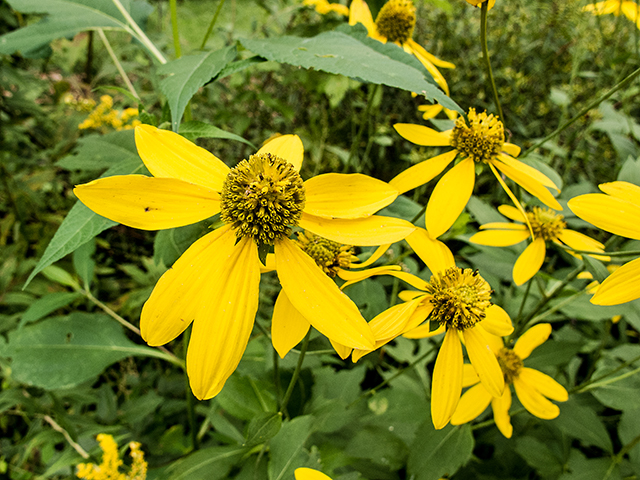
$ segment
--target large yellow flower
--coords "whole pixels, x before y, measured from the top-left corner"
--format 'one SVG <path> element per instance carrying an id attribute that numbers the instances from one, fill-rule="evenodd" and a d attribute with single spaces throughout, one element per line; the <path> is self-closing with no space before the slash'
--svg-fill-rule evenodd
<path id="1" fill-rule="evenodd" d="M 518 201 L 501 177 L 499 171 L 551 208 L 562 211 L 562 207 L 547 188 L 559 189 L 548 177 L 528 165 L 513 158 L 519 154 L 520 148 L 513 144 L 505 142 L 503 123 L 492 115 L 484 113 L 476 114 L 475 109 L 471 108 L 468 115 L 469 126 L 462 117 L 458 118 L 453 129 L 441 133 L 425 126 L 413 124 L 395 124 L 394 127 L 401 136 L 413 143 L 424 146 L 453 146 L 452 150 L 408 168 L 393 179 L 389 183 L 402 193 L 428 182 L 442 172 L 456 157 L 461 156 L 462 160 L 441 178 L 435 188 L 427 205 L 425 220 L 427 229 L 432 237 L 437 237 L 447 231 L 462 212 L 472 194 L 475 182 L 476 164 L 488 165 L 503 188 L 517 207 L 522 209 Z"/>
<path id="2" fill-rule="evenodd" d="M 353 0 L 349 10 L 349 24 L 354 25 L 361 22 L 367 29 L 369 36 L 383 43 L 390 41 L 402 47 L 406 52 L 415 56 L 423 65 L 446 94 L 449 95 L 449 89 L 446 81 L 437 67 L 446 68 L 455 68 L 454 64 L 442 60 L 433 55 L 412 39 L 416 21 L 415 6 L 411 0 L 388 0 L 380 10 L 374 22 L 370 9 L 364 0 Z"/>
<path id="3" fill-rule="evenodd" d="M 527 220 L 532 229 L 534 236 L 533 242 L 521 253 L 513 268 L 513 280 L 518 285 L 522 285 L 536 274 L 541 267 L 546 256 L 546 242 L 550 241 L 559 245 L 564 244 L 576 250 L 599 252 L 604 252 L 604 245 L 597 241 L 581 233 L 566 228 L 563 216 L 556 213 L 550 209 L 535 207 L 530 211 L 526 212 L 525 218 L 520 211 L 512 206 L 502 205 L 498 210 L 505 216 L 520 223 L 509 223 L 495 222 L 480 226 L 481 231 L 473 235 L 468 241 L 478 244 L 497 247 L 514 245 L 530 237 L 529 230 L 526 224 Z M 599 259 L 608 261 L 610 257 L 604 256 L 593 256 Z"/>
<path id="4" fill-rule="evenodd" d="M 550 323 L 533 326 L 519 338 L 513 349 L 505 348 L 503 340 L 499 337 L 491 336 L 489 344 L 501 367 L 507 385 L 514 385 L 517 396 L 524 407 L 533 415 L 542 419 L 554 419 L 560 414 L 558 406 L 550 402 L 547 398 L 562 402 L 568 400 L 568 393 L 565 388 L 548 375 L 533 369 L 524 367 L 523 362 L 534 349 L 546 341 L 552 330 Z M 471 387 L 461 398 L 457 408 L 451 420 L 452 425 L 464 424 L 476 418 L 491 404 L 497 427 L 505 437 L 510 438 L 513 430 L 509 415 L 512 399 L 510 387 L 506 387 L 503 394 L 499 397 L 492 396 L 480 381 L 472 365 L 464 365 L 464 374 L 463 387 Z"/>
<path id="5" fill-rule="evenodd" d="M 296 135 L 280 136 L 264 145 L 258 152 L 231 169 L 215 156 L 174 133 L 146 125 L 135 128 L 136 148 L 153 177 L 134 175 L 107 177 L 77 187 L 74 191 L 82 202 L 98 214 L 132 227 L 150 230 L 173 228 L 204 220 L 218 213 L 226 225 L 197 240 L 161 278 L 143 308 L 141 322 L 142 337 L 151 345 L 162 345 L 174 339 L 194 321 L 187 357 L 187 370 L 192 390 L 198 399 L 215 397 L 239 362 L 248 342 L 257 309 L 260 274 L 259 252 L 273 247 L 278 277 L 291 302 L 317 330 L 337 342 L 359 348 L 372 347 L 375 338 L 354 303 L 317 267 L 314 261 L 288 238 L 292 227 L 298 226 L 332 240 L 347 244 L 378 245 L 397 241 L 413 231 L 415 227 L 402 220 L 372 215 L 376 211 L 392 202 L 398 193 L 385 183 L 363 175 L 324 174 L 303 182 L 298 172 L 303 160 L 303 144 Z"/>
<path id="6" fill-rule="evenodd" d="M 640 15 L 637 3 L 633 0 L 607 0 L 587 5 L 583 7 L 583 11 L 588 11 L 595 15 L 613 14 L 618 17 L 622 13 L 640 29 Z"/>
<path id="7" fill-rule="evenodd" d="M 569 208 L 579 217 L 608 232 L 640 241 L 640 187 L 627 182 L 618 181 L 599 185 L 599 188 L 606 194 L 588 194 L 575 197 L 568 202 Z M 612 274 L 604 280 L 590 301 L 598 305 L 615 305 L 631 301 L 640 298 L 640 258 L 636 258 L 620 267 Z"/>

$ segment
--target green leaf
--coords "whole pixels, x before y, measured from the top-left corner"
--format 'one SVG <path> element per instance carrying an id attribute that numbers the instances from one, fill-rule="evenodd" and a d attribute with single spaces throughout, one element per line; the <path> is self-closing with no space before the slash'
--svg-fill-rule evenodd
<path id="1" fill-rule="evenodd" d="M 199 450 L 185 458 L 179 460 L 173 463 L 164 470 L 158 477 L 161 480 L 219 480 L 226 479 L 231 468 L 247 450 L 245 448 L 231 447 L 221 447 L 217 446 Z"/>
<path id="2" fill-rule="evenodd" d="M 346 76 L 357 80 L 375 84 L 381 84 L 425 95 L 428 100 L 435 101 L 448 108 L 463 113 L 459 106 L 434 85 L 426 79 L 424 73 L 416 68 L 389 56 L 390 50 L 399 55 L 402 49 L 396 45 L 379 43 L 373 48 L 374 43 L 361 41 L 343 32 L 332 31 L 323 33 L 311 38 L 288 36 L 264 39 L 245 39 L 239 40 L 245 48 L 270 60 Z"/>
<path id="3" fill-rule="evenodd" d="M 69 170 L 75 170 L 92 171 L 110 168 L 125 160 L 136 161 L 140 161 L 136 149 L 133 130 L 123 130 L 104 135 L 96 134 L 87 136 L 79 139 L 78 144 L 71 155 L 67 155 L 56 163 L 56 166 Z"/>
<path id="4" fill-rule="evenodd" d="M 78 292 L 56 292 L 44 296 L 34 302 L 22 315 L 20 327 L 41 319 L 53 312 L 68 305 L 81 296 Z"/>
<path id="5" fill-rule="evenodd" d="M 527 436 L 518 438 L 516 442 L 516 451 L 530 466 L 538 471 L 542 477 L 549 477 L 553 478 L 562 472 L 563 466 L 551 447 L 537 438 Z"/>
<path id="6" fill-rule="evenodd" d="M 556 419 L 552 420 L 564 433 L 573 438 L 579 439 L 584 445 L 595 446 L 599 447 L 608 452 L 613 454 L 613 448 L 609 435 L 600 419 L 593 409 L 581 405 L 572 398 L 569 401 L 560 405 L 561 411 L 560 415 Z"/>
<path id="7" fill-rule="evenodd" d="M 289 480 L 294 478 L 294 470 L 304 464 L 304 455 L 303 448 L 306 441 L 313 431 L 312 427 L 313 421 L 313 417 L 309 415 L 296 417 L 290 421 L 283 424 L 281 429 L 276 436 L 271 439 L 270 444 L 270 450 L 271 456 L 268 467 L 269 480 Z"/>
<path id="8" fill-rule="evenodd" d="M 10 333 L 8 343 L 5 349 L 7 355 L 12 358 L 11 368 L 13 377 L 18 381 L 45 389 L 60 389 L 73 387 L 100 374 L 105 368 L 113 363 L 133 355 L 157 357 L 164 357 L 163 353 L 148 347 L 134 344 L 125 335 L 120 325 L 106 315 L 81 313 L 77 312 L 65 317 L 55 317 Z"/>
<path id="9" fill-rule="evenodd" d="M 254 56 L 248 58 L 232 62 L 225 66 L 218 75 L 217 80 L 219 80 L 226 77 L 243 70 L 257 64 L 262 63 L 266 61 L 265 59 L 258 56 Z"/>
<path id="10" fill-rule="evenodd" d="M 450 477 L 471 458 L 474 446 L 474 441 L 470 426 L 466 425 L 454 427 L 450 425 L 441 430 L 435 430 L 430 419 L 422 424 L 410 449 L 408 464 L 408 472 L 417 480 L 437 480 L 446 474 Z"/>
<path id="11" fill-rule="evenodd" d="M 196 55 L 184 56 L 159 67 L 157 72 L 168 76 L 160 81 L 160 88 L 163 94 L 167 97 L 172 117 L 172 126 L 174 131 L 178 131 L 181 119 L 187 104 L 199 88 L 203 86 L 220 73 L 225 66 L 235 59 L 237 52 L 235 46 L 230 46 L 219 50 L 201 53 Z"/>
<path id="12" fill-rule="evenodd" d="M 601 283 L 609 276 L 609 272 L 603 263 L 597 259 L 591 257 L 587 255 L 583 255 L 582 257 L 585 265 L 588 271 L 592 274 L 594 279 Z"/>
<path id="13" fill-rule="evenodd" d="M 192 121 L 181 124 L 179 129 L 179 133 L 192 141 L 198 138 L 219 138 L 235 140 L 246 144 L 257 150 L 256 146 L 247 140 L 239 136 L 203 122 Z"/>
<path id="14" fill-rule="evenodd" d="M 250 377 L 241 375 L 236 373 L 227 380 L 225 387 L 216 398 L 220 406 L 231 415 L 244 420 L 250 420 L 260 413 L 267 412 L 274 412 L 276 409 L 276 403 L 269 388 L 261 382 L 257 382 Z"/>
<path id="15" fill-rule="evenodd" d="M 194 242 L 207 230 L 205 228 L 200 221 L 199 223 L 176 228 L 158 231 L 154 240 L 154 263 L 169 266 L 173 264 L 187 249 Z"/>
<path id="16" fill-rule="evenodd" d="M 247 437 L 244 446 L 249 447 L 263 443 L 272 438 L 280 431 L 282 424 L 282 415 L 280 412 L 276 413 L 267 413 L 265 412 L 253 418 L 249 424 L 247 433 Z"/>
<path id="17" fill-rule="evenodd" d="M 96 244 L 94 239 L 91 239 L 73 252 L 73 262 L 75 271 L 83 281 L 85 289 L 89 289 L 93 276 L 95 268 L 95 262 L 92 258 L 96 250 Z"/>
<path id="18" fill-rule="evenodd" d="M 559 477 L 559 480 L 604 480 L 602 479 L 613 480 L 620 479 L 621 475 L 617 466 L 612 465 L 611 459 L 605 458 L 598 458 L 588 459 L 583 453 L 576 449 L 571 449 L 568 461 L 563 467 L 564 473 Z"/>
<path id="19" fill-rule="evenodd" d="M 54 265 L 50 265 L 43 270 L 43 274 L 44 274 L 46 278 L 61 285 L 77 289 L 81 288 L 80 287 L 72 275 L 63 269 Z"/>

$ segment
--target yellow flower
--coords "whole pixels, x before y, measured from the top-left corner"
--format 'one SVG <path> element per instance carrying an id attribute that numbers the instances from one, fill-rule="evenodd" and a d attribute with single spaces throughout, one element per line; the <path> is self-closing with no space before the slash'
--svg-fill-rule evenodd
<path id="1" fill-rule="evenodd" d="M 320 471 L 308 468 L 297 468 L 294 473 L 295 476 L 295 480 L 332 480 L 332 479 Z"/>
<path id="2" fill-rule="evenodd" d="M 583 11 L 590 12 L 595 15 L 613 14 L 619 16 L 621 12 L 640 29 L 640 17 L 637 3 L 633 0 L 628 0 L 624 1 L 620 0 L 605 0 L 607 1 L 598 2 L 594 4 L 590 4 L 583 7 Z"/>
<path id="3" fill-rule="evenodd" d="M 513 349 L 505 348 L 503 339 L 491 335 L 489 344 L 501 367 L 507 385 L 513 384 L 517 395 L 523 406 L 533 415 L 542 419 L 554 419 L 560 414 L 558 406 L 550 402 L 547 398 L 562 402 L 568 400 L 568 393 L 565 388 L 548 375 L 533 369 L 524 367 L 523 362 L 534 349 L 546 341 L 552 329 L 549 323 L 533 326 L 519 338 Z M 503 394 L 499 397 L 492 396 L 480 381 L 471 365 L 464 365 L 464 375 L 463 386 L 470 387 L 461 398 L 457 408 L 451 420 L 452 425 L 464 424 L 476 418 L 491 404 L 496 424 L 501 433 L 509 439 L 512 435 L 512 427 L 509 414 L 512 399 L 510 387 L 506 387 Z"/>
<path id="4" fill-rule="evenodd" d="M 369 36 L 383 43 L 390 41 L 402 47 L 406 52 L 415 56 L 423 65 L 446 94 L 449 95 L 449 89 L 445 79 L 436 67 L 447 68 L 455 68 L 454 64 L 442 60 L 429 53 L 420 45 L 412 39 L 414 29 L 416 21 L 415 6 L 411 0 L 390 0 L 386 2 L 379 12 L 374 23 L 370 10 L 365 0 L 353 0 L 349 10 L 349 25 L 361 23 L 367 28 Z"/>
<path id="5" fill-rule="evenodd" d="M 437 237 L 447 231 L 462 212 L 472 194 L 475 182 L 476 164 L 487 164 L 503 188 L 517 207 L 522 209 L 518 201 L 501 177 L 499 171 L 548 206 L 557 210 L 563 209 L 546 187 L 560 191 L 550 179 L 537 170 L 512 157 L 519 154 L 520 150 L 518 146 L 504 141 L 504 128 L 502 123 L 492 115 L 484 113 L 476 114 L 475 109 L 471 108 L 468 115 L 470 125 L 461 117 L 457 119 L 455 127 L 449 131 L 439 132 L 425 126 L 413 124 L 395 124 L 394 127 L 401 136 L 413 143 L 425 146 L 453 146 L 452 150 L 408 168 L 393 179 L 389 183 L 402 193 L 428 182 L 442 172 L 459 154 L 463 159 L 439 180 L 428 202 L 425 217 L 426 227 L 432 237 Z"/>
<path id="6" fill-rule="evenodd" d="M 331 3 L 326 0 L 304 0 L 303 5 L 310 6 L 314 7 L 317 12 L 324 15 L 333 12 L 343 16 L 349 16 L 349 9 L 344 5 L 337 3 Z"/>
<path id="7" fill-rule="evenodd" d="M 575 197 L 568 202 L 569 208 L 579 217 L 608 232 L 625 237 L 640 240 L 640 187 L 627 182 L 618 181 L 599 185 L 599 188 L 606 194 L 588 194 Z M 591 302 L 598 305 L 616 305 L 640 298 L 640 258 L 636 258 L 620 267 L 601 284 Z"/>
<path id="8" fill-rule="evenodd" d="M 488 9 L 494 8 L 493 7 L 495 3 L 495 0 L 466 0 L 467 2 L 468 3 L 476 7 L 480 7 L 482 3 L 487 2 L 488 2 Z"/>
<path id="9" fill-rule="evenodd" d="M 146 480 L 147 464 L 144 459 L 144 455 L 138 442 L 130 442 L 129 445 L 132 462 L 131 468 L 128 474 L 120 473 L 119 470 L 123 463 L 118 454 L 118 447 L 112 436 L 107 434 L 100 434 L 96 437 L 103 452 L 102 463 L 97 465 L 91 463 L 78 465 L 76 474 L 78 478 L 89 480 Z"/>
<path id="10" fill-rule="evenodd" d="M 469 241 L 473 243 L 490 246 L 509 246 L 514 245 L 529 238 L 529 229 L 525 224 L 527 220 L 532 229 L 534 238 L 531 244 L 524 250 L 515 263 L 513 270 L 513 280 L 518 285 L 522 285 L 534 276 L 540 269 L 546 256 L 546 242 L 550 241 L 561 246 L 565 244 L 572 249 L 597 252 L 604 252 L 604 245 L 597 241 L 581 233 L 566 228 L 563 216 L 556 213 L 550 209 L 535 207 L 523 217 L 520 211 L 512 206 L 503 205 L 498 209 L 503 215 L 517 222 L 523 222 L 518 224 L 496 222 L 480 226 L 481 231 L 472 236 Z M 607 261 L 610 257 L 593 255 L 592 257 Z M 574 256 L 581 258 L 578 254 Z"/>
<path id="11" fill-rule="evenodd" d="M 258 152 L 231 169 L 215 156 L 176 134 L 147 125 L 135 128 L 136 147 L 143 161 L 153 176 L 131 175 L 107 177 L 76 187 L 74 191 L 80 200 L 98 214 L 132 227 L 150 230 L 173 228 L 199 222 L 219 213 L 224 226 L 197 240 L 161 278 L 143 308 L 140 323 L 143 338 L 152 346 L 161 345 L 174 339 L 194 321 L 187 356 L 187 370 L 194 395 L 201 400 L 215 396 L 238 365 L 249 339 L 258 305 L 260 270 L 259 252 L 274 248 L 276 269 L 280 282 L 290 301 L 316 329 L 336 342 L 353 347 L 366 348 L 373 346 L 374 336 L 356 306 L 289 237 L 291 228 L 297 226 L 337 242 L 373 246 L 399 241 L 416 228 L 404 220 L 372 215 L 396 198 L 397 192 L 385 183 L 363 175 L 330 174 L 320 175 L 303 182 L 298 172 L 303 160 L 303 144 L 297 135 L 284 135 L 269 141 Z"/>

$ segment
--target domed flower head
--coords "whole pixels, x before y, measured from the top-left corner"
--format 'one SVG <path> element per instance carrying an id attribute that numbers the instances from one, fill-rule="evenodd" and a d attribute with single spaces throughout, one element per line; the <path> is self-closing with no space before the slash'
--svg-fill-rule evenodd
<path id="1" fill-rule="evenodd" d="M 604 194 L 588 194 L 575 197 L 568 202 L 568 206 L 577 216 L 601 229 L 617 235 L 633 239 L 640 240 L 640 187 L 627 182 L 618 181 L 599 185 Z M 616 305 L 640 298 L 640 257 L 623 265 L 612 274 L 604 280 L 590 301 L 598 305 Z"/>
<path id="2" fill-rule="evenodd" d="M 522 209 L 518 201 L 501 177 L 500 172 L 515 182 L 546 205 L 557 210 L 563 210 L 547 187 L 560 191 L 551 180 L 539 171 L 512 157 L 519 154 L 521 148 L 505 141 L 503 124 L 495 116 L 484 113 L 477 114 L 473 107 L 468 112 L 469 125 L 462 116 L 458 118 L 453 129 L 441 133 L 425 126 L 413 124 L 395 124 L 394 127 L 401 136 L 415 144 L 425 146 L 452 146 L 452 150 L 408 168 L 389 182 L 401 194 L 426 183 L 438 175 L 458 156 L 462 160 L 443 176 L 435 187 L 427 205 L 425 217 L 426 227 L 432 237 L 438 237 L 449 229 L 464 209 L 473 191 L 477 165 L 488 165 L 500 184 L 518 208 Z"/>
<path id="3" fill-rule="evenodd" d="M 364 0 L 353 0 L 349 10 L 349 25 L 355 25 L 360 22 L 366 27 L 369 36 L 383 43 L 390 41 L 402 47 L 406 52 L 415 56 L 421 63 L 447 95 L 449 95 L 449 89 L 446 81 L 437 67 L 446 68 L 456 68 L 452 63 L 441 60 L 428 52 L 412 38 L 416 22 L 416 8 L 411 0 L 388 0 L 380 10 L 374 22 L 370 9 Z"/>
<path id="4" fill-rule="evenodd" d="M 137 150 L 153 177 L 130 175 L 107 177 L 77 187 L 74 191 L 80 200 L 98 214 L 132 227 L 151 230 L 179 227 L 207 219 L 218 213 L 225 225 L 197 240 L 161 278 L 143 308 L 140 323 L 143 338 L 151 345 L 162 345 L 174 339 L 194 321 L 187 356 L 187 372 L 195 397 L 205 399 L 215 396 L 238 365 L 249 339 L 257 309 L 261 262 L 258 257 L 273 247 L 278 277 L 292 304 L 322 333 L 342 344 L 365 348 L 373 345 L 374 337 L 355 305 L 289 237 L 292 228 L 298 226 L 338 242 L 366 245 L 378 245 L 397 241 L 413 231 L 415 227 L 404 221 L 372 214 L 392 202 L 397 193 L 385 183 L 363 175 L 324 174 L 303 182 L 299 172 L 303 156 L 302 142 L 296 135 L 284 135 L 271 140 L 257 152 L 231 169 L 215 156 L 174 133 L 146 125 L 135 128 Z"/>
<path id="5" fill-rule="evenodd" d="M 546 341 L 552 331 L 551 324 L 539 324 L 531 328 L 520 337 L 512 349 L 506 348 L 502 339 L 495 336 L 489 336 L 489 344 L 501 367 L 507 386 L 500 397 L 493 397 L 480 381 L 471 365 L 464 365 L 464 374 L 463 387 L 470 387 L 461 398 L 451 421 L 452 425 L 460 425 L 473 420 L 491 404 L 495 421 L 498 428 L 505 437 L 510 438 L 513 430 L 510 420 L 509 411 L 512 401 L 511 391 L 509 385 L 513 385 L 519 400 L 530 413 L 541 419 L 554 419 L 560 414 L 558 406 L 548 400 L 548 398 L 562 402 L 568 400 L 568 393 L 565 388 L 548 375 L 533 369 L 524 367 L 523 361 L 529 356 L 534 349 Z"/>
<path id="6" fill-rule="evenodd" d="M 621 13 L 631 21 L 637 24 L 636 25 L 640 30 L 640 14 L 638 4 L 633 0 L 607 0 L 591 4 L 589 4 L 583 7 L 583 11 L 591 12 L 594 15 L 613 14 L 618 17 Z"/>
<path id="7" fill-rule="evenodd" d="M 566 228 L 563 216 L 547 208 L 535 207 L 526 213 L 526 217 L 516 208 L 506 205 L 501 205 L 498 210 L 505 216 L 519 223 L 509 223 L 495 222 L 480 226 L 481 231 L 473 235 L 468 241 L 476 244 L 501 247 L 514 245 L 530 238 L 530 233 L 526 223 L 530 225 L 533 232 L 534 239 L 518 258 L 513 269 L 513 280 L 518 285 L 522 285 L 534 276 L 540 269 L 546 256 L 546 248 L 547 242 L 552 242 L 561 246 L 566 245 L 572 249 L 604 253 L 604 245 L 597 241 L 581 233 Z M 593 256 L 599 259 L 608 261 L 610 257 L 604 256 Z"/>

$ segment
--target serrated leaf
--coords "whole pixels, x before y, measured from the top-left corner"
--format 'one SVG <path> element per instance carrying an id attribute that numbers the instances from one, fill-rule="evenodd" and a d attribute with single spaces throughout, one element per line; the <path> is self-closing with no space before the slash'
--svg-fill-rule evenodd
<path id="1" fill-rule="evenodd" d="M 592 274 L 594 279 L 601 283 L 609 276 L 609 272 L 603 263 L 597 259 L 591 257 L 587 255 L 583 255 L 582 257 L 585 265 L 588 271 Z"/>
<path id="2" fill-rule="evenodd" d="M 313 417 L 309 415 L 296 417 L 290 421 L 283 424 L 281 429 L 276 436 L 271 439 L 270 444 L 270 451 L 271 455 L 268 467 L 269 480 L 288 480 L 294 478 L 294 470 L 302 464 L 304 444 L 313 431 Z"/>
<path id="3" fill-rule="evenodd" d="M 56 292 L 44 296 L 35 301 L 23 314 L 19 326 L 19 328 L 29 323 L 31 323 L 41 319 L 53 312 L 68 305 L 81 296 L 78 292 Z"/>
<path id="4" fill-rule="evenodd" d="M 250 447 L 263 443 L 272 438 L 280 431 L 282 424 L 282 415 L 280 412 L 276 413 L 266 413 L 266 412 L 253 418 L 248 427 L 246 440 L 243 446 Z"/>
<path id="5" fill-rule="evenodd" d="M 231 468 L 246 451 L 246 448 L 230 447 L 221 447 L 217 446 L 199 450 L 186 457 L 174 462 L 165 469 L 158 477 L 161 480 L 219 480 L 226 479 Z"/>
<path id="6" fill-rule="evenodd" d="M 75 312 L 65 317 L 54 317 L 10 333 L 5 352 L 11 359 L 12 376 L 18 381 L 45 389 L 71 388 L 99 374 L 109 365 L 130 356 L 140 356 L 163 357 L 162 353 L 154 349 L 131 342 L 125 335 L 120 325 L 106 315 Z"/>
<path id="7" fill-rule="evenodd" d="M 235 140 L 246 144 L 257 150 L 256 146 L 247 140 L 239 136 L 203 122 L 196 121 L 192 121 L 181 124 L 179 129 L 179 133 L 192 141 L 198 138 L 219 138 Z"/>
<path id="8" fill-rule="evenodd" d="M 599 447 L 608 452 L 613 454 L 613 449 L 610 437 L 602 422 L 593 409 L 581 405 L 571 398 L 569 401 L 561 405 L 561 413 L 556 419 L 552 420 L 562 431 L 571 437 L 579 439 L 584 445 L 595 446 Z"/>
<path id="9" fill-rule="evenodd" d="M 96 250 L 95 240 L 91 239 L 73 252 L 73 262 L 74 268 L 79 277 L 82 279 L 85 289 L 89 289 L 93 276 L 95 268 L 95 262 L 92 257 Z"/>
<path id="10" fill-rule="evenodd" d="M 181 119 L 187 104 L 195 93 L 219 73 L 228 64 L 235 59 L 237 52 L 235 46 L 230 46 L 219 50 L 181 57 L 157 68 L 159 74 L 169 75 L 160 81 L 160 89 L 167 98 L 171 113 L 173 130 L 178 131 Z"/>
<path id="11" fill-rule="evenodd" d="M 97 134 L 89 135 L 78 140 L 78 144 L 74 149 L 71 155 L 68 155 L 56 162 L 56 166 L 69 170 L 76 170 L 91 171 L 107 169 L 112 167 L 125 160 L 139 160 L 135 144 L 134 133 L 132 130 L 124 130 L 103 135 Z"/>
<path id="12" fill-rule="evenodd" d="M 379 43 L 374 49 L 370 43 L 365 43 L 343 32 L 334 31 L 322 33 L 310 38 L 287 36 L 264 39 L 245 39 L 239 40 L 245 48 L 270 60 L 310 69 L 314 69 L 342 75 L 361 81 L 376 84 L 381 84 L 425 95 L 428 100 L 436 101 L 447 108 L 463 113 L 460 107 L 440 90 L 426 79 L 422 71 L 380 52 L 381 49 L 402 49 L 395 45 Z"/>

